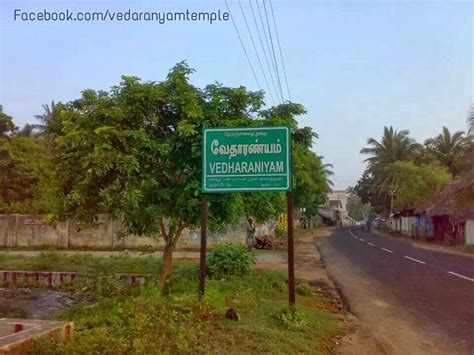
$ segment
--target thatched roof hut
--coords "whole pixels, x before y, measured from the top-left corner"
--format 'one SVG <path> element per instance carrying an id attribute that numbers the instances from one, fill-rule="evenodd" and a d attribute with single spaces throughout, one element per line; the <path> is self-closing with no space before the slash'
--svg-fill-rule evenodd
<path id="1" fill-rule="evenodd" d="M 423 214 L 429 218 L 446 215 L 452 225 L 458 224 L 474 218 L 474 204 L 472 201 L 468 203 L 464 203 L 460 205 L 459 200 L 465 192 L 466 187 L 468 183 L 458 180 L 454 180 L 445 184 L 444 187 L 429 200 L 424 203 L 415 210 L 415 214 Z"/>

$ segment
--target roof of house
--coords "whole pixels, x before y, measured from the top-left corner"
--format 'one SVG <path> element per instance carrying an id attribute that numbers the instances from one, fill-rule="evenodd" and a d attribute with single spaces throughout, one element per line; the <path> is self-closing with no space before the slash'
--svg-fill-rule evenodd
<path id="1" fill-rule="evenodd" d="M 404 209 L 392 214 L 391 217 L 393 218 L 406 217 L 410 217 L 415 215 L 415 209 Z"/>
<path id="2" fill-rule="evenodd" d="M 328 219 L 334 219 L 334 214 L 330 211 L 319 208 L 318 209 L 318 214 L 322 217 Z"/>
<path id="3" fill-rule="evenodd" d="M 470 219 L 474 219 L 474 202 L 466 203 L 460 208 L 458 202 L 466 186 L 465 182 L 458 180 L 454 180 L 445 184 L 443 188 L 430 199 L 424 203 L 415 210 L 415 213 L 427 215 L 427 217 L 431 217 L 447 215 L 452 224 L 458 224 Z"/>

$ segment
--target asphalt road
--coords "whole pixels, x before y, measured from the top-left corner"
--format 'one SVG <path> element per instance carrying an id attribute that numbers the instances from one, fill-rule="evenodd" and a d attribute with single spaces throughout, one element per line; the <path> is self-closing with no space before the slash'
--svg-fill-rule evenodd
<path id="1" fill-rule="evenodd" d="M 434 353 L 447 354 L 474 354 L 474 261 L 473 257 L 420 248 L 403 239 L 370 234 L 357 228 L 334 229 L 330 237 L 317 239 L 317 243 L 329 273 L 339 285 L 351 309 L 361 320 L 361 324 L 373 333 L 379 343 L 380 352 L 397 354 L 410 353 L 430 354 Z"/>

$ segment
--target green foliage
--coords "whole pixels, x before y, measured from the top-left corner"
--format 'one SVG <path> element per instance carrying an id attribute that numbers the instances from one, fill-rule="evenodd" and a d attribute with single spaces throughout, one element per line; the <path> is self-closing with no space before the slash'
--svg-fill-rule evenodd
<path id="1" fill-rule="evenodd" d="M 36 142 L 34 137 L 25 137 L 15 135 L 8 137 L 0 138 L 0 213 L 44 213 L 50 210 L 51 206 L 55 204 L 54 189 L 50 175 L 51 161 L 42 148 Z"/>
<path id="2" fill-rule="evenodd" d="M 310 150 L 316 134 L 310 127 L 298 128 L 296 117 L 307 112 L 302 105 L 290 102 L 263 110 L 263 92 L 252 92 L 243 87 L 231 88 L 215 83 L 201 89 L 191 85 L 190 76 L 194 71 L 185 61 L 174 66 L 163 81 L 144 81 L 134 76 L 123 76 L 121 82 L 107 91 L 84 90 L 81 97 L 66 104 L 43 105 L 44 113 L 37 116 L 41 124 L 25 127 L 21 134 L 30 137 L 12 138 L 16 130 L 8 116 L 1 116 L 0 133 L 14 148 L 0 142 L 0 181 L 3 185 L 3 194 L 0 200 L 0 212 L 43 212 L 48 214 L 47 220 L 53 223 L 64 218 L 73 217 L 85 227 L 97 225 L 97 214 L 104 213 L 121 222 L 122 229 L 119 233 L 164 238 L 166 256 L 160 283 L 164 289 L 171 266 L 172 254 L 185 228 L 198 225 L 200 216 L 202 128 L 212 126 L 243 126 L 286 125 L 290 127 L 293 139 L 293 184 L 295 188 L 295 207 L 307 207 L 308 213 L 314 213 L 315 206 L 321 202 L 329 188 L 329 166 Z M 243 215 L 252 216 L 263 222 L 285 211 L 284 193 L 256 193 L 250 194 L 212 195 L 208 197 L 208 217 L 210 229 L 219 229 L 238 220 Z M 33 134 L 36 129 L 40 135 Z"/>
<path id="3" fill-rule="evenodd" d="M 213 276 L 218 278 L 227 275 L 240 275 L 247 274 L 250 270 L 251 265 L 256 262 L 256 257 L 253 252 L 249 252 L 245 246 L 241 245 L 236 245 L 228 242 L 227 244 L 219 245 L 212 251 L 208 253 L 208 264 L 207 262 L 208 273 Z"/>
<path id="4" fill-rule="evenodd" d="M 301 282 L 298 282 L 295 288 L 295 290 L 298 295 L 305 296 L 309 296 L 313 295 L 315 291 L 313 287 L 308 284 L 308 283 L 304 281 L 299 281 Z"/>
<path id="5" fill-rule="evenodd" d="M 317 155 L 311 150 L 314 140 L 319 136 L 309 127 L 305 127 L 299 128 L 296 119 L 297 116 L 306 114 L 306 110 L 301 104 L 291 103 L 282 104 L 260 112 L 264 124 L 273 125 L 286 125 L 292 128 L 292 156 L 293 178 L 294 204 L 296 208 L 305 207 L 308 216 L 314 216 L 316 213 L 316 207 L 325 202 L 326 193 L 330 190 L 332 183 L 329 179 L 333 174 L 331 170 L 332 165 L 322 163 L 323 157 Z"/>
<path id="6" fill-rule="evenodd" d="M 370 137 L 368 141 L 369 146 L 361 150 L 362 154 L 371 155 L 366 160 L 368 166 L 362 177 L 354 188 L 354 192 L 361 197 L 363 203 L 371 202 L 374 211 L 386 214 L 390 209 L 390 191 L 395 191 L 395 207 L 400 208 L 414 208 L 439 189 L 441 185 L 453 177 L 469 179 L 473 170 L 470 163 L 474 158 L 474 142 L 472 136 L 467 136 L 461 130 L 452 134 L 447 127 L 443 127 L 443 132 L 437 136 L 426 140 L 423 147 L 408 136 L 409 132 L 405 130 L 399 131 L 385 127 L 382 139 L 378 141 Z"/>
<path id="7" fill-rule="evenodd" d="M 419 166 L 412 162 L 403 161 L 399 161 L 389 165 L 386 169 L 388 175 L 385 182 L 386 185 L 392 187 L 397 193 L 395 204 L 397 209 L 415 208 L 439 191 L 446 182 L 452 179 L 451 175 L 445 167 L 438 165 L 429 165 L 423 164 Z"/>
<path id="8" fill-rule="evenodd" d="M 281 322 L 281 324 L 289 328 L 297 328 L 305 326 L 307 323 L 307 318 L 304 312 L 293 307 L 285 307 L 276 315 L 277 319 Z"/>
<path id="9" fill-rule="evenodd" d="M 352 194 L 348 199 L 347 204 L 347 208 L 348 214 L 349 216 L 357 221 L 361 221 L 367 218 L 367 217 L 371 211 L 370 205 L 367 203 L 363 204 L 362 199 L 359 195 Z"/>
<path id="10" fill-rule="evenodd" d="M 91 223 L 98 212 L 108 213 L 122 222 L 127 232 L 146 235 L 162 235 L 170 245 L 174 245 L 184 227 L 198 224 L 200 211 L 201 139 L 201 127 L 216 126 L 261 125 L 267 121 L 253 117 L 263 105 L 263 95 L 259 92 L 249 92 L 244 87 L 230 88 L 215 83 L 200 90 L 189 83 L 189 75 L 194 71 L 185 63 L 179 63 L 169 73 L 165 81 L 159 82 L 144 82 L 135 77 L 123 77 L 121 83 L 107 92 L 103 91 L 85 90 L 81 98 L 68 104 L 61 114 L 63 125 L 57 146 L 56 171 L 65 199 L 60 215 L 73 215 L 80 219 Z M 209 195 L 209 224 L 212 229 L 221 228 L 245 213 L 264 221 L 280 213 L 284 207 L 284 198 L 281 194 Z M 289 112 L 286 119 L 293 119 Z"/>
<path id="11" fill-rule="evenodd" d="M 9 116 L 2 112 L 0 112 L 0 138 L 9 136 L 10 135 L 16 131 L 17 131 L 17 127 L 14 124 L 11 116 Z"/>
<path id="12" fill-rule="evenodd" d="M 472 135 L 474 135 L 474 104 L 472 104 L 469 111 L 468 115 L 467 122 L 469 126 L 469 130 L 468 133 Z"/>
<path id="13" fill-rule="evenodd" d="M 373 138 L 369 138 L 367 142 L 369 146 L 361 150 L 361 154 L 370 155 L 365 161 L 368 163 L 368 172 L 369 172 L 375 175 L 382 173 L 387 165 L 401 160 L 412 161 L 420 154 L 422 146 L 409 136 L 409 130 L 403 130 L 399 131 L 391 127 L 384 127 L 383 138 L 379 141 Z"/>
<path id="14" fill-rule="evenodd" d="M 102 354 L 149 353 L 187 353 L 198 348 L 198 331 L 189 332 L 186 323 L 189 317 L 186 312 L 173 309 L 157 295 L 156 287 L 149 287 L 141 290 L 137 296 L 119 301 L 106 300 L 98 307 L 100 311 L 94 316 L 89 315 L 90 310 L 85 309 L 77 311 L 79 317 L 75 322 L 75 333 L 74 340 L 70 342 L 57 341 L 54 345 L 47 341 L 41 342 L 34 351 L 41 353 L 52 354 L 77 353 L 75 352 Z"/>
<path id="15" fill-rule="evenodd" d="M 0 269 L 5 270 L 47 271 L 62 271 L 79 272 L 90 276 L 94 276 L 106 275 L 114 273 L 132 273 L 156 276 L 161 268 L 162 260 L 152 255 L 144 257 L 132 257 L 129 253 L 125 252 L 107 257 L 95 257 L 90 254 L 77 252 L 69 255 L 63 252 L 41 252 L 38 256 L 30 257 L 4 252 L 0 252 Z"/>
<path id="16" fill-rule="evenodd" d="M 457 131 L 452 134 L 447 127 L 443 127 L 443 132 L 437 136 L 426 140 L 425 145 L 427 152 L 449 170 L 452 175 L 456 176 L 460 174 L 468 168 L 465 163 L 470 150 L 474 143 L 471 136 L 466 136 L 464 131 Z"/>
<path id="17" fill-rule="evenodd" d="M 316 215 L 316 208 L 326 202 L 326 195 L 331 189 L 332 183 L 329 179 L 333 174 L 331 164 L 323 164 L 322 157 L 318 156 L 313 152 L 294 143 L 293 148 L 293 166 L 294 204 L 296 208 L 304 207 L 306 210 L 306 215 L 309 217 Z"/>
<path id="18" fill-rule="evenodd" d="M 331 301 L 321 296 L 299 296 L 301 302 L 295 317 L 286 309 L 287 297 L 286 274 L 282 272 L 257 271 L 241 276 L 207 280 L 205 296 L 199 301 L 197 294 L 198 284 L 198 268 L 196 264 L 179 260 L 176 264 L 177 269 L 170 279 L 169 295 L 162 298 L 154 284 L 133 288 L 128 288 L 117 294 L 102 298 L 95 305 L 79 306 L 60 315 L 59 319 L 72 320 L 75 326 L 73 339 L 67 341 L 44 339 L 33 349 L 33 353 L 48 354 L 98 353 L 102 354 L 185 353 L 265 353 L 306 353 L 323 352 L 332 346 L 331 338 L 341 335 L 347 330 L 336 314 L 332 314 L 318 308 L 305 306 L 303 302 L 310 304 L 324 304 Z M 231 322 L 224 318 L 228 308 L 236 308 L 241 319 L 237 322 Z"/>
<path id="19" fill-rule="evenodd" d="M 274 218 L 280 214 L 286 212 L 286 199 L 284 193 L 253 193 L 251 194 L 242 194 L 243 202 L 243 206 L 246 216 L 253 216 L 257 220 L 261 222 L 266 222 L 270 217 Z"/>
<path id="20" fill-rule="evenodd" d="M 275 232 L 275 237 L 281 239 L 287 238 L 287 230 L 284 225 L 278 224 L 275 227 L 274 234 Z"/>

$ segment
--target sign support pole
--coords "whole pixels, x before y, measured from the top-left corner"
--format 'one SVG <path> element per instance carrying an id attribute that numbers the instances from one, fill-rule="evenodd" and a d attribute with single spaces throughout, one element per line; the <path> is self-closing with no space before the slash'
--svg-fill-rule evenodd
<path id="1" fill-rule="evenodd" d="M 200 299 L 204 295 L 205 291 L 206 262 L 206 258 L 207 226 L 207 197 L 205 193 L 201 193 L 201 234 L 200 257 L 200 266 L 199 289 L 199 293 Z"/>
<path id="2" fill-rule="evenodd" d="M 289 302 L 289 306 L 295 306 L 295 279 L 294 256 L 294 231 L 293 208 L 293 192 L 287 192 L 287 218 L 288 240 L 288 280 Z"/>

